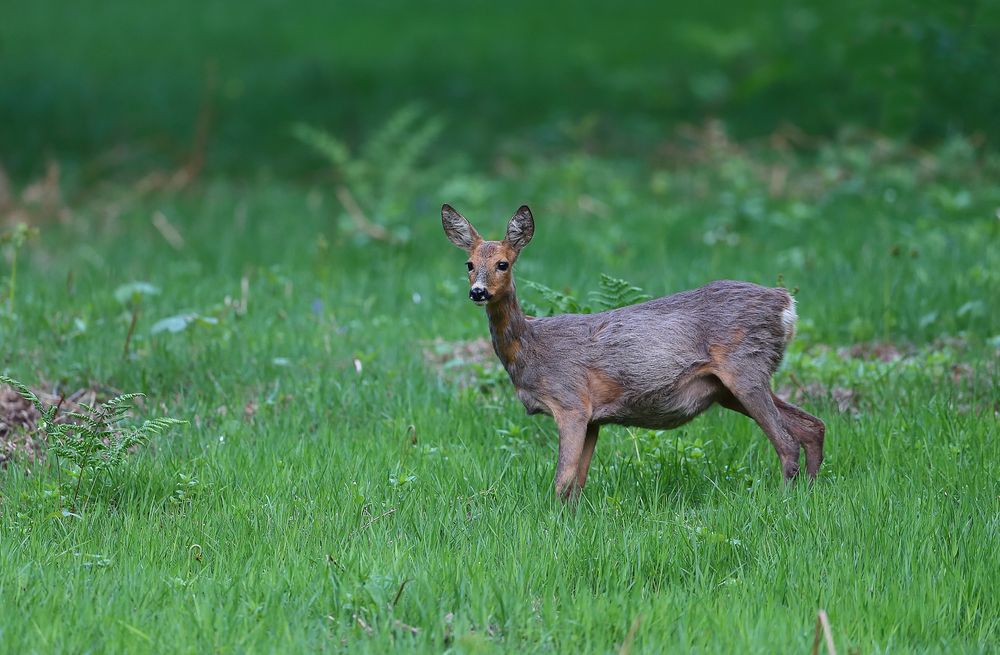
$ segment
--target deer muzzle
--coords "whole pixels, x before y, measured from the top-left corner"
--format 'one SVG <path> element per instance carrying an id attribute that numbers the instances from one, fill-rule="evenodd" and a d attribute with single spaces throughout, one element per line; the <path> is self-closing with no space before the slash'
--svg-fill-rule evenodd
<path id="1" fill-rule="evenodd" d="M 485 303 L 493 296 L 483 287 L 478 285 L 471 287 L 469 295 L 471 300 L 480 305 Z"/>

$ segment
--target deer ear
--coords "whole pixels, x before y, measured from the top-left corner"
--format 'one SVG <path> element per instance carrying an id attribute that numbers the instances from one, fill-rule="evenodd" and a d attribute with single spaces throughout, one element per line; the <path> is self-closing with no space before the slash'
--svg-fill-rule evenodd
<path id="1" fill-rule="evenodd" d="M 530 210 L 527 205 L 522 205 L 513 216 L 508 224 L 505 241 L 512 246 L 515 250 L 519 251 L 529 243 L 532 238 L 534 230 L 534 221 Z"/>
<path id="2" fill-rule="evenodd" d="M 472 250 L 476 243 L 482 239 L 473 226 L 460 214 L 447 204 L 442 205 L 442 224 L 446 235 L 452 243 L 458 247 L 468 251 Z"/>

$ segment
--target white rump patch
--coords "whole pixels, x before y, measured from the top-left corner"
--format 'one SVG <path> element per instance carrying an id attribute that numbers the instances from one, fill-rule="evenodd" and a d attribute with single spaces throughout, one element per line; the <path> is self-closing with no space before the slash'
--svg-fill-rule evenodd
<path id="1" fill-rule="evenodd" d="M 795 334 L 797 318 L 795 299 L 789 295 L 789 304 L 782 312 L 781 317 L 785 338 L 786 344 L 791 341 Z"/>

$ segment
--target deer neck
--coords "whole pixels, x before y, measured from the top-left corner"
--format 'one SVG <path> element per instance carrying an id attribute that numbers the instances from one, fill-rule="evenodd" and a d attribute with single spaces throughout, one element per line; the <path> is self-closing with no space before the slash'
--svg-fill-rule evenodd
<path id="1" fill-rule="evenodd" d="M 497 355 L 506 370 L 516 384 L 524 366 L 524 341 L 530 337 L 530 327 L 517 299 L 513 285 L 510 292 L 485 307 L 489 322 L 492 344 Z"/>

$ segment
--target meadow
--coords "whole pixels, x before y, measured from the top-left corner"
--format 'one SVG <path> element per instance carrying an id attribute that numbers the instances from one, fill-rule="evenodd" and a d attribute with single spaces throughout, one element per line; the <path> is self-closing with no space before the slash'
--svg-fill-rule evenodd
<path id="1" fill-rule="evenodd" d="M 78 472 L 52 458 L 13 452 L 0 471 L 0 643 L 7 652 L 734 652 L 811 652 L 817 611 L 825 608 L 839 653 L 987 653 L 1000 644 L 1000 439 L 1000 311 L 1000 157 L 985 137 L 954 132 L 919 142 L 921 120 L 903 121 L 905 135 L 859 110 L 834 129 L 813 113 L 815 132 L 760 123 L 757 91 L 722 105 L 723 121 L 674 113 L 669 126 L 633 114 L 614 121 L 615 93 L 592 122 L 560 108 L 483 128 L 438 97 L 409 102 L 357 80 L 351 83 L 379 109 L 367 117 L 354 103 L 325 115 L 302 94 L 259 133 L 269 97 L 248 99 L 243 113 L 220 72 L 218 115 L 204 144 L 187 153 L 206 58 L 238 60 L 246 41 L 215 42 L 179 27 L 184 38 L 148 60 L 154 73 L 180 51 L 191 75 L 162 82 L 183 99 L 175 116 L 118 56 L 100 56 L 69 95 L 105 88 L 142 98 L 135 106 L 108 101 L 108 122 L 169 136 L 104 152 L 108 130 L 58 114 L 37 85 L 5 116 L 13 162 L 0 218 L 0 372 L 57 397 L 85 389 L 99 399 L 142 390 L 135 418 L 168 416 L 187 421 L 130 454 L 125 464 L 72 491 Z M 537 233 L 516 265 L 521 295 L 544 312 L 548 301 L 528 280 L 586 302 L 606 273 L 659 296 L 728 277 L 794 290 L 801 323 L 775 382 L 778 391 L 827 421 L 826 459 L 816 484 L 785 487 L 771 444 L 750 420 L 718 408 L 673 432 L 604 428 L 584 496 L 569 508 L 553 497 L 556 428 L 548 417 L 527 417 L 486 343 L 486 316 L 469 302 L 464 259 L 440 230 L 440 203 L 449 202 L 494 239 L 520 203 L 532 205 Z M 488 101 L 433 74 L 446 64 L 431 58 L 424 78 L 407 74 L 406 45 L 377 54 L 364 37 L 378 15 L 332 51 L 354 52 L 359 70 L 377 60 L 419 100 L 421 79 Z M 74 79 L 73 55 L 101 31 L 83 20 L 54 50 L 54 80 Z M 75 138 L 47 161 L 34 146 L 30 114 Z M 52 29 L 40 3 L 24 11 L 21 40 Z M 274 29 L 271 38 L 311 51 L 322 35 Z M 485 46 L 472 60 L 513 76 L 530 61 L 497 62 Z M 580 104 L 595 84 L 570 77 L 559 90 Z M 285 89 L 287 69 L 260 65 L 262 80 Z M 623 62 L 615 40 L 584 62 Z M 2 65 L 29 79 L 31 70 L 23 51 Z M 237 33 L 219 8 L 204 24 Z M 113 16 L 128 29 L 141 21 L 124 5 Z M 547 59 L 539 87 L 565 73 Z M 662 108 L 655 96 L 643 96 L 639 112 Z M 408 32 L 421 45 L 435 33 L 428 27 Z M 493 111 L 517 110 L 520 101 L 507 97 Z M 599 28 L 579 18 L 570 36 Z M 162 5 L 159 20 L 184 24 Z M 975 132 L 976 102 L 964 116 Z"/>

